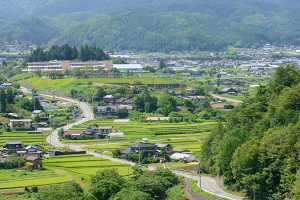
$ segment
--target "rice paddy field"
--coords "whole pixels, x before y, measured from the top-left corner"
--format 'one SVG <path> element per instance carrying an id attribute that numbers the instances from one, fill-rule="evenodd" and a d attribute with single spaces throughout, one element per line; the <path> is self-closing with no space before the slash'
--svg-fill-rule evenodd
<path id="1" fill-rule="evenodd" d="M 171 77 L 149 77 L 151 76 L 144 77 L 140 76 L 142 77 L 132 77 L 110 78 L 71 78 L 55 79 L 43 78 L 45 79 L 34 77 L 36 78 L 32 78 L 26 79 L 26 82 L 30 83 L 32 86 L 37 87 L 62 87 L 67 85 L 78 84 L 86 84 L 90 82 L 94 84 L 132 84 L 136 82 L 140 82 L 143 84 L 175 84 L 180 82 Z"/>
<path id="2" fill-rule="evenodd" d="M 12 131 L 14 132 L 9 132 L 0 134 L 0 148 L 2 147 L 5 142 L 12 140 L 18 140 L 22 141 L 25 145 L 36 144 L 34 145 L 48 146 L 46 139 L 49 134 L 49 131 L 45 132 L 42 134 L 30 134 L 25 131 Z"/>
<path id="3" fill-rule="evenodd" d="M 95 174 L 97 171 L 107 169 L 116 169 L 121 175 L 126 176 L 132 173 L 131 167 L 128 165 L 112 162 L 108 160 L 97 158 L 91 155 L 81 154 L 79 155 L 69 155 L 53 157 L 46 158 L 43 160 L 43 164 L 44 170 L 38 171 L 14 170 L 0 170 L 0 190 L 6 190 L 18 188 L 22 188 L 22 189 L 26 186 L 39 186 L 62 183 L 74 180 L 78 181 L 84 187 L 89 184 L 90 180 L 90 176 Z"/>
<path id="4" fill-rule="evenodd" d="M 152 143 L 167 143 L 172 145 L 176 149 L 182 149 L 189 150 L 199 155 L 203 140 L 207 137 L 212 129 L 216 124 L 216 122 L 209 121 L 200 123 L 163 123 L 159 122 L 155 123 L 131 122 L 127 123 L 115 123 L 112 121 L 90 121 L 90 122 L 77 126 L 76 126 L 71 129 L 84 129 L 88 126 L 94 124 L 101 126 L 112 126 L 116 130 L 124 133 L 126 138 L 95 140 L 64 140 L 64 142 L 89 144 L 90 146 L 86 147 L 87 149 L 91 149 L 100 151 L 106 154 L 112 154 L 113 151 L 117 149 L 124 149 L 133 144 L 139 141 L 144 138 L 146 138 Z"/>

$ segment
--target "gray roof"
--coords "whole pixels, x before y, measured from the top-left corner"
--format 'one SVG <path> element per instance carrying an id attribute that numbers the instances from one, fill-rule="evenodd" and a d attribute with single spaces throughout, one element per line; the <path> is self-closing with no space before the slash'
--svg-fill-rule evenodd
<path id="1" fill-rule="evenodd" d="M 8 145 L 21 144 L 23 144 L 22 141 L 12 140 L 13 141 L 9 141 L 4 144 Z"/>
<path id="2" fill-rule="evenodd" d="M 136 148 L 143 148 L 152 147 L 156 147 L 156 145 L 144 143 L 140 142 L 140 143 L 132 145 L 131 147 Z"/>

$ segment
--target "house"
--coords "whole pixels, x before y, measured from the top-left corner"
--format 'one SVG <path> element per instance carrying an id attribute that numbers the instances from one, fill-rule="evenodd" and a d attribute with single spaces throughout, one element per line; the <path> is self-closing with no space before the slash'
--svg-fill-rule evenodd
<path id="1" fill-rule="evenodd" d="M 237 88 L 226 88 L 222 89 L 219 93 L 221 94 L 225 94 L 238 95 L 240 92 L 241 91 Z"/>
<path id="2" fill-rule="evenodd" d="M 32 113 L 33 116 L 36 116 L 42 114 L 44 112 L 41 110 L 34 110 Z"/>
<path id="3" fill-rule="evenodd" d="M 31 129 L 32 127 L 32 120 L 30 119 L 17 119 L 19 120 L 15 119 L 17 120 L 10 120 L 10 124 L 9 125 L 11 129 Z"/>
<path id="4" fill-rule="evenodd" d="M 195 156 L 191 153 L 185 152 L 183 153 L 175 153 L 170 156 L 171 159 L 176 160 L 184 160 L 188 162 L 191 162 L 195 160 Z"/>
<path id="5" fill-rule="evenodd" d="M 34 156 L 40 158 L 44 157 L 43 156 L 43 154 L 44 152 L 40 150 L 38 146 L 34 145 L 29 145 L 25 148 L 26 152 L 26 155 L 29 156 Z"/>
<path id="6" fill-rule="evenodd" d="M 80 137 L 84 135 L 84 131 L 82 130 L 66 130 L 66 132 L 65 130 L 63 134 L 65 138 L 67 136 L 74 137 Z"/>
<path id="7" fill-rule="evenodd" d="M 93 125 L 89 127 L 84 131 L 84 134 L 88 136 L 92 136 L 98 139 L 100 138 L 104 138 L 104 137 L 108 136 L 108 134 L 112 133 L 112 127 L 110 126 L 99 126 Z"/>
<path id="8" fill-rule="evenodd" d="M 116 97 L 112 95 L 107 95 L 103 97 L 103 99 L 104 103 L 109 104 L 113 104 L 113 106 L 116 102 Z"/>
<path id="9" fill-rule="evenodd" d="M 19 116 L 17 114 L 13 113 L 8 113 L 6 116 L 7 118 L 12 119 L 19 119 Z"/>
<path id="10" fill-rule="evenodd" d="M 185 90 L 188 95 L 195 95 L 196 94 L 196 90 L 193 88 L 189 88 Z"/>
<path id="11" fill-rule="evenodd" d="M 38 94 L 33 94 L 32 97 L 34 100 L 39 100 L 40 101 L 45 99 L 44 96 L 36 95 Z"/>
<path id="12" fill-rule="evenodd" d="M 4 144 L 3 146 L 3 150 L 1 151 L 6 152 L 7 152 L 11 150 L 19 151 L 23 151 L 24 150 L 23 143 L 21 141 L 17 141 L 13 140 L 14 141 L 9 141 Z"/>
<path id="13" fill-rule="evenodd" d="M 130 147 L 133 152 L 139 153 L 141 151 L 149 153 L 153 155 L 156 155 L 157 153 L 157 147 L 156 145 L 142 142 L 135 144 Z"/>
<path id="14" fill-rule="evenodd" d="M 117 105 L 119 106 L 112 105 L 109 105 L 105 106 L 98 106 L 97 109 L 96 115 L 99 116 L 116 116 L 117 114 L 117 110 L 120 109 L 125 109 L 129 112 L 128 113 L 132 112 L 132 106 L 130 105 Z"/>
<path id="15" fill-rule="evenodd" d="M 99 116 L 116 116 L 117 106 L 116 106 L 110 105 L 112 106 L 98 106 L 97 109 L 96 115 Z"/>
<path id="16" fill-rule="evenodd" d="M 42 159 L 38 157 L 32 156 L 30 156 L 26 158 L 27 162 L 32 164 L 32 169 L 41 169 L 42 167 Z"/>
<path id="17" fill-rule="evenodd" d="M 169 121 L 169 117 L 147 117 L 147 121 L 152 122 L 165 122 Z"/>
<path id="18" fill-rule="evenodd" d="M 169 144 L 156 144 L 157 148 L 157 151 L 161 152 L 161 150 L 164 150 L 162 149 L 166 150 L 167 153 L 172 153 L 173 151 L 173 146 Z"/>

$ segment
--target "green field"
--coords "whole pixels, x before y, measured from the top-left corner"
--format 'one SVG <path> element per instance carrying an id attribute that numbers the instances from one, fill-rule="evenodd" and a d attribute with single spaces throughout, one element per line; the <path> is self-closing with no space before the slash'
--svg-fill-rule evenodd
<path id="1" fill-rule="evenodd" d="M 125 138 L 120 139 L 116 139 L 90 140 L 63 140 L 63 142 L 68 143 L 80 143 L 91 144 L 86 148 L 89 149 L 98 150 L 106 154 L 111 155 L 112 152 L 117 149 L 124 149 L 144 138 L 148 138 L 151 143 L 167 143 L 172 145 L 176 149 L 183 149 L 192 151 L 198 155 L 200 151 L 203 140 L 207 137 L 213 127 L 215 126 L 216 122 L 212 122 L 194 123 L 191 124 L 187 123 L 147 123 L 139 122 L 119 123 L 115 123 L 112 121 L 90 121 L 90 122 L 77 126 L 71 128 L 74 129 L 85 129 L 89 125 L 96 123 L 97 125 L 104 126 L 111 126 L 121 132 L 125 133 Z"/>
<path id="2" fill-rule="evenodd" d="M 140 82 L 143 84 L 175 84 L 180 82 L 178 80 L 174 80 L 174 78 L 168 77 L 123 77 L 121 78 L 73 78 L 55 79 L 51 79 L 45 78 L 47 79 L 37 78 L 30 78 L 25 81 L 29 83 L 35 87 L 62 87 L 67 85 L 78 84 L 87 84 L 91 82 L 94 84 L 132 84 L 136 82 Z"/>
<path id="3" fill-rule="evenodd" d="M 82 154 L 84 155 L 70 155 L 46 158 L 43 160 L 43 164 L 44 170 L 31 172 L 24 170 L 0 170 L 0 190 L 6 189 L 23 188 L 26 186 L 33 186 L 35 185 L 40 186 L 44 185 L 55 184 L 75 180 L 82 184 L 84 186 L 89 183 L 91 175 L 94 175 L 97 171 L 107 169 L 117 169 L 120 174 L 126 176 L 132 172 L 131 167 L 128 165 L 112 162 L 108 160 L 97 158 L 91 155 Z"/>
<path id="4" fill-rule="evenodd" d="M 16 131 L 12 132 L 9 132 L 1 134 L 0 135 L 0 146 L 2 147 L 5 142 L 12 140 L 18 140 L 22 141 L 25 145 L 34 144 L 39 145 L 43 145 L 47 146 L 46 139 L 49 134 L 49 132 L 45 132 L 42 134 L 30 134 L 25 131 Z"/>
<path id="5" fill-rule="evenodd" d="M 89 176 L 95 174 L 97 171 L 110 168 L 114 168 L 117 169 L 120 174 L 124 175 L 128 175 L 128 169 L 131 174 L 131 169 L 129 169 L 128 165 L 112 162 L 108 160 L 97 158 L 91 155 L 66 155 L 68 156 L 51 157 L 47 159 L 45 159 L 43 163 L 46 168 L 55 169 L 59 169 L 71 174 L 81 176 Z"/>
<path id="6" fill-rule="evenodd" d="M 130 139 L 135 140 L 144 138 L 153 139 L 181 138 L 192 137 L 205 137 L 209 133 L 216 123 L 216 122 L 209 121 L 200 123 L 159 123 L 161 122 L 155 123 L 138 122 L 120 123 L 115 123 L 112 121 L 91 121 L 84 124 L 77 126 L 75 126 L 71 129 L 84 129 L 88 126 L 94 124 L 101 126 L 111 126 L 115 129 L 119 130 L 125 134 L 126 139 Z"/>

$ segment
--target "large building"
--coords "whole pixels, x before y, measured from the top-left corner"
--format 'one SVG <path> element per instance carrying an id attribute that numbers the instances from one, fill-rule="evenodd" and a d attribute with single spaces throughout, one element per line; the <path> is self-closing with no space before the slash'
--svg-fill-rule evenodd
<path id="1" fill-rule="evenodd" d="M 101 67 L 105 70 L 109 70 L 113 68 L 113 63 L 111 60 L 103 61 L 84 61 L 86 62 L 80 61 L 73 61 L 65 60 L 63 61 L 54 61 L 36 62 L 32 62 L 28 63 L 28 65 L 27 69 L 22 70 L 22 72 L 27 73 L 38 71 L 46 72 L 55 71 L 62 72 L 66 70 L 69 70 L 82 69 L 90 67 L 96 70 L 96 69 Z"/>
<path id="2" fill-rule="evenodd" d="M 113 67 L 117 69 L 121 72 L 143 72 L 143 68 L 142 65 L 138 64 L 114 64 Z"/>

